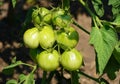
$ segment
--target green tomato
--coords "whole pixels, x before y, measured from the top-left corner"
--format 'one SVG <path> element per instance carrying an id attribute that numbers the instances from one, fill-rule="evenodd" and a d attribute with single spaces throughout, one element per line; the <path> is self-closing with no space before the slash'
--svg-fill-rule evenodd
<path id="1" fill-rule="evenodd" d="M 39 35 L 39 37 L 40 41 L 39 39 L 40 46 L 44 49 L 51 48 L 53 45 L 55 41 L 55 34 L 51 26 L 44 26 L 40 32 Z"/>
<path id="2" fill-rule="evenodd" d="M 57 26 L 61 28 L 68 27 L 66 26 L 70 25 L 71 21 L 72 23 L 72 18 L 68 15 L 59 15 L 61 16 L 57 16 L 56 19 L 55 17 L 53 23 Z"/>
<path id="3" fill-rule="evenodd" d="M 82 56 L 80 52 L 74 48 L 71 50 L 63 52 L 62 56 L 61 56 L 60 61 L 61 65 L 65 68 L 64 69 L 71 71 L 72 71 L 76 70 L 80 68 L 82 64 Z"/>
<path id="4" fill-rule="evenodd" d="M 59 55 L 57 51 L 55 50 L 51 51 L 53 52 L 43 51 L 37 56 L 37 61 L 39 66 L 45 71 L 53 71 L 59 67 Z"/>
<path id="5" fill-rule="evenodd" d="M 42 7 L 38 10 L 40 10 L 40 14 L 42 18 L 42 22 L 43 21 L 47 23 L 51 23 L 51 19 L 52 15 L 50 11 L 51 10 L 49 10 L 44 7 Z"/>
<path id="6" fill-rule="evenodd" d="M 40 17 L 39 10 L 37 9 L 35 9 L 32 14 L 32 18 L 34 25 L 39 25 L 40 24 L 42 20 L 41 19 L 41 15 Z"/>
<path id="7" fill-rule="evenodd" d="M 28 46 L 30 48 L 37 48 L 39 45 L 39 30 L 35 27 L 27 30 L 26 30 L 23 36 L 23 40 L 26 46 Z"/>
<path id="8" fill-rule="evenodd" d="M 67 27 L 65 31 L 63 30 L 58 31 L 56 36 L 57 42 L 60 46 L 61 48 L 65 50 L 68 49 L 74 48 L 77 44 L 79 40 L 79 35 L 77 31 L 72 27 L 69 27 L 68 29 Z"/>
<path id="9" fill-rule="evenodd" d="M 51 23 L 51 18 L 52 16 L 50 10 L 49 10 L 44 7 L 40 7 L 40 8 L 35 9 L 32 14 L 32 19 L 34 24 L 36 25 L 40 25 L 42 23 L 40 22 Z"/>
<path id="10" fill-rule="evenodd" d="M 56 20 L 56 18 L 60 16 L 65 14 L 65 11 L 62 9 L 58 8 L 54 10 L 53 9 L 52 16 L 52 20 L 54 25 L 58 24 L 55 22 L 60 21 L 58 20 L 59 18 Z"/>
<path id="11" fill-rule="evenodd" d="M 64 15 L 65 13 L 66 12 L 62 9 L 58 8 L 54 10 L 53 9 L 52 16 L 52 17 L 53 22 L 55 18 L 61 15 Z"/>

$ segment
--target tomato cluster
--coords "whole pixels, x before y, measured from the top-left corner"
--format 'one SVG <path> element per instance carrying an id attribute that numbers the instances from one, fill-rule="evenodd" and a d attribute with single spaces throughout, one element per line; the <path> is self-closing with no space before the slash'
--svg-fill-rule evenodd
<path id="1" fill-rule="evenodd" d="M 57 69 L 61 64 L 64 69 L 72 71 L 75 70 L 79 69 L 82 64 L 82 56 L 78 50 L 76 49 L 75 48 L 79 40 L 79 35 L 77 31 L 71 26 L 72 22 L 72 17 L 67 12 L 60 8 L 56 8 L 49 10 L 48 9 L 44 7 L 39 7 L 41 8 L 34 9 L 33 13 L 32 14 L 32 20 L 34 25 L 35 26 L 31 28 L 27 30 L 26 30 L 23 36 L 23 39 L 25 44 L 29 49 L 30 47 L 30 55 L 34 62 L 36 62 L 43 70 L 48 71 L 52 71 L 56 69 Z M 61 51 L 62 49 L 62 53 Z"/>

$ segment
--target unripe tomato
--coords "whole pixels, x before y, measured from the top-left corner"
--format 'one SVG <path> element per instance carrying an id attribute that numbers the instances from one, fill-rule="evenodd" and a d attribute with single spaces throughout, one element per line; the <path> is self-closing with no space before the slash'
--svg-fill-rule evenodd
<path id="1" fill-rule="evenodd" d="M 61 16 L 56 16 L 58 17 L 54 18 L 54 21 L 53 21 L 55 25 L 61 28 L 68 27 L 66 26 L 70 25 L 71 21 L 72 23 L 72 18 L 68 15 L 59 15 Z"/>
<path id="2" fill-rule="evenodd" d="M 60 8 L 57 9 L 53 11 L 53 13 L 52 13 L 52 21 L 53 21 L 53 23 L 55 26 L 58 23 L 59 24 L 58 22 L 59 20 L 58 20 L 59 18 L 57 19 L 57 17 L 60 17 L 60 16 L 65 14 L 65 11 L 63 9 L 60 9 Z M 56 19 L 57 19 L 57 20 Z M 56 23 L 57 22 L 57 23 Z"/>
<path id="3" fill-rule="evenodd" d="M 32 14 L 32 19 L 34 24 L 36 25 L 40 25 L 42 23 L 40 22 L 51 23 L 51 16 L 52 18 L 51 13 L 49 10 L 44 7 L 40 7 L 40 8 L 35 9 Z"/>
<path id="4" fill-rule="evenodd" d="M 32 18 L 34 25 L 39 25 L 40 24 L 42 20 L 41 19 L 41 15 L 40 17 L 39 10 L 37 9 L 35 9 L 32 14 Z"/>
<path id="5" fill-rule="evenodd" d="M 76 70 L 80 68 L 82 64 L 82 56 L 80 52 L 75 49 L 74 49 L 67 51 L 63 52 L 63 53 L 60 60 L 61 65 L 67 70 L 71 71 Z"/>
<path id="6" fill-rule="evenodd" d="M 51 23 L 51 19 L 52 15 L 50 11 L 51 10 L 49 10 L 44 7 L 42 7 L 38 10 L 40 10 L 40 14 L 42 18 L 42 22 L 43 21 L 47 23 Z"/>
<path id="7" fill-rule="evenodd" d="M 52 20 L 54 21 L 55 18 L 61 15 L 64 15 L 65 13 L 66 12 L 62 9 L 58 8 L 54 10 L 52 14 Z"/>
<path id="8" fill-rule="evenodd" d="M 79 35 L 77 31 L 72 27 L 66 28 L 68 30 L 64 31 L 66 30 L 62 30 L 58 31 L 56 36 L 57 42 L 60 46 L 62 49 L 66 50 L 67 49 L 74 48 L 77 44 L 79 40 Z"/>
<path id="9" fill-rule="evenodd" d="M 37 48 L 39 45 L 39 30 L 35 27 L 27 30 L 26 30 L 23 36 L 23 40 L 26 46 L 28 46 L 30 48 Z"/>
<path id="10" fill-rule="evenodd" d="M 43 27 L 39 34 L 39 37 L 40 41 L 39 39 L 40 46 L 44 49 L 51 48 L 53 45 L 55 41 L 55 34 L 51 26 L 43 26 Z"/>
<path id="11" fill-rule="evenodd" d="M 37 61 L 39 66 L 45 71 L 53 71 L 59 67 L 59 55 L 57 51 L 55 50 L 51 51 L 53 52 L 43 51 L 37 56 Z"/>

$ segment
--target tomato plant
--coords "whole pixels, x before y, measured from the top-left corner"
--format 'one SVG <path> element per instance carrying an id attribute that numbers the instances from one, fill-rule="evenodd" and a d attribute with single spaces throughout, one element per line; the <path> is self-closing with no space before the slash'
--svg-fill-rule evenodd
<path id="1" fill-rule="evenodd" d="M 43 76 L 41 84 L 49 84 L 51 79 L 56 75 L 56 77 L 59 73 L 59 77 L 64 78 L 63 72 L 65 71 L 72 76 L 70 78 L 70 83 L 73 84 L 79 84 L 79 80 L 81 74 L 82 75 L 95 81 L 100 84 L 109 84 L 108 81 L 102 76 L 106 73 L 109 78 L 109 79 L 114 80 L 117 76 L 116 71 L 117 73 L 120 69 L 120 44 L 118 34 L 119 36 L 120 30 L 120 4 L 118 0 L 106 0 L 108 1 L 100 0 L 89 0 L 91 1 L 85 0 L 60 0 L 61 3 L 56 7 L 49 5 L 50 9 L 48 9 L 44 7 L 39 6 L 35 7 L 29 17 L 31 17 L 32 18 L 31 23 L 32 21 L 34 27 L 32 28 L 28 28 L 25 32 L 23 36 L 23 40 L 25 45 L 30 49 L 30 56 L 33 61 L 36 62 L 36 65 L 32 65 L 21 62 L 23 61 L 18 61 L 14 60 L 14 63 L 13 63 L 2 70 L 8 70 L 17 66 L 22 65 L 28 66 L 33 68 L 33 70 L 27 75 L 20 75 L 19 80 L 21 81 L 12 80 L 8 80 L 7 84 L 13 83 L 12 84 L 24 83 L 25 84 L 35 84 L 35 81 L 33 76 L 35 71 L 35 70 L 39 68 L 43 70 Z M 80 38 L 78 33 L 74 28 L 72 25 L 76 26 L 81 30 L 90 36 L 89 42 L 88 43 L 94 47 L 96 57 L 95 61 L 96 65 L 96 73 L 97 73 L 99 77 L 95 78 L 89 75 L 83 71 L 81 70 L 81 66 L 85 67 L 84 62 L 84 57 L 76 48 L 77 43 L 78 45 L 79 38 Z M 76 2 L 80 4 L 87 12 L 91 18 L 92 22 L 92 24 L 91 22 L 92 28 L 90 32 L 85 29 L 87 28 L 82 27 L 74 18 L 71 12 L 70 13 L 71 4 L 73 3 Z M 16 0 L 12 0 L 13 6 L 15 7 Z M 110 10 L 110 15 L 107 9 L 106 11 L 106 7 L 107 8 L 111 9 Z M 24 76 L 23 80 L 20 79 Z M 48 1 L 52 2 L 52 0 Z M 49 74 L 46 73 L 49 72 Z M 46 81 L 49 80 L 49 82 Z"/>

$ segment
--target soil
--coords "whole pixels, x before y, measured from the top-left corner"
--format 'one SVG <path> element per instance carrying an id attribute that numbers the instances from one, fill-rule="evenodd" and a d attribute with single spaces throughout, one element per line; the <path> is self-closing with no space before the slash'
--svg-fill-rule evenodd
<path id="1" fill-rule="evenodd" d="M 23 14 L 19 17 L 23 19 L 19 20 L 16 21 L 18 21 L 17 23 L 21 23 L 19 24 L 13 25 L 13 23 L 16 23 L 16 22 L 11 22 L 15 20 L 14 19 L 10 19 L 14 17 L 15 16 L 6 16 L 9 15 L 9 11 L 7 10 L 10 10 L 9 5 L 9 3 L 6 3 L 2 6 L 5 11 L 0 13 L 0 84 L 5 84 L 7 80 L 14 79 L 18 79 L 19 74 L 24 73 L 24 74 L 28 74 L 31 70 L 31 68 L 23 66 L 20 66 L 14 69 L 13 72 L 13 73 L 4 74 L 2 71 L 3 69 L 3 67 L 8 66 L 11 62 L 11 61 L 15 56 L 17 60 L 20 60 L 26 63 L 34 64 L 34 62 L 30 59 L 29 54 L 29 49 L 25 47 L 22 41 L 22 35 L 18 32 L 20 32 L 22 28 L 21 27 L 23 21 L 24 21 L 26 13 L 26 10 L 20 10 L 16 12 L 18 15 Z M 78 45 L 75 47 L 82 53 L 84 61 L 84 66 L 82 66 L 81 71 L 82 71 L 87 74 L 93 77 L 97 78 L 98 76 L 98 74 L 96 74 L 95 61 L 95 54 L 94 49 L 89 43 L 89 35 L 74 25 L 73 25 L 74 27 L 79 33 L 80 38 L 79 41 Z M 91 22 L 92 22 L 90 17 L 85 13 L 82 13 L 78 12 L 76 13 L 75 14 L 76 18 L 75 20 L 82 26 L 87 30 L 90 32 L 91 30 Z M 79 80 L 81 84 L 97 84 L 96 82 L 92 80 L 81 75 L 80 80 Z M 107 80 L 108 80 L 109 84 L 119 84 L 120 82 L 120 71 L 116 74 L 118 74 L 118 78 L 117 76 L 115 80 L 109 80 L 109 79 L 106 74 L 102 76 Z M 37 82 L 39 82 L 41 77 L 42 77 L 42 71 L 43 70 L 39 69 L 36 71 L 35 78 Z M 58 83 L 54 76 L 51 82 L 51 84 L 56 84 Z M 63 75 L 67 78 L 70 78 L 70 75 L 66 73 Z M 59 84 L 69 84 L 64 80 Z"/>

